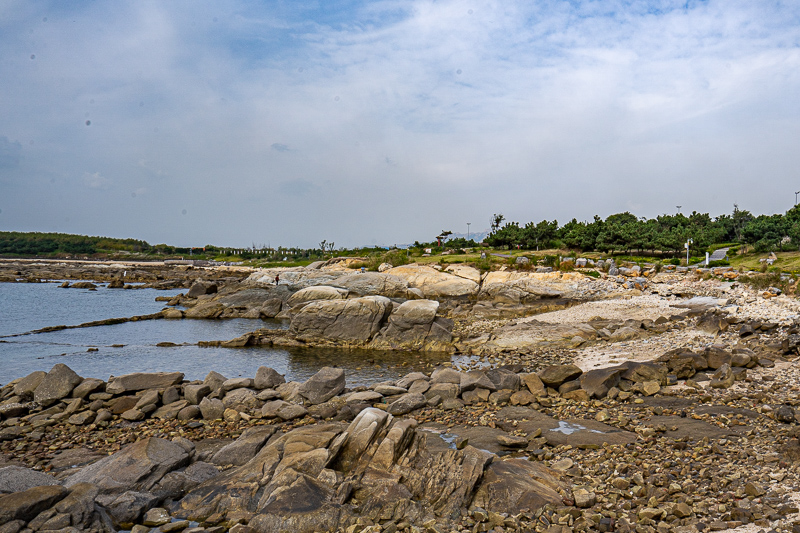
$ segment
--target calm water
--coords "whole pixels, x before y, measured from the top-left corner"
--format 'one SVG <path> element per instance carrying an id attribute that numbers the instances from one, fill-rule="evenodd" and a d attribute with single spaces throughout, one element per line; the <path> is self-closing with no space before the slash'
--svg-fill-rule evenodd
<path id="1" fill-rule="evenodd" d="M 219 320 L 152 320 L 12 337 L 3 337 L 57 325 L 75 325 L 97 320 L 155 313 L 163 308 L 163 302 L 156 302 L 154 297 L 175 295 L 181 291 L 159 291 L 151 289 L 122 290 L 99 287 L 96 291 L 58 288 L 58 284 L 0 283 L 0 385 L 36 370 L 48 370 L 57 363 L 64 363 L 84 377 L 95 377 L 107 380 L 109 376 L 135 372 L 180 371 L 189 379 L 201 379 L 212 369 L 228 377 L 253 377 L 258 366 L 269 366 L 286 375 L 287 380 L 305 380 L 323 366 L 338 366 L 345 369 L 348 385 L 364 384 L 396 378 L 416 369 L 421 370 L 432 364 L 450 360 L 449 356 L 399 352 L 381 352 L 362 350 L 243 348 L 202 348 L 195 345 L 200 340 L 227 340 L 262 327 L 285 328 L 284 322 L 245 319 Z M 157 347 L 162 341 L 181 345 L 174 347 Z"/>

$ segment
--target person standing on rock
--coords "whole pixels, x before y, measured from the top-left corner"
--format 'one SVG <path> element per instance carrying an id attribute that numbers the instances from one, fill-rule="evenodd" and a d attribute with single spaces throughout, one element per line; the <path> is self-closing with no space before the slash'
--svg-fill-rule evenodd
<path id="1" fill-rule="evenodd" d="M 279 283 L 279 274 L 276 274 L 275 279 L 275 285 L 277 286 Z"/>

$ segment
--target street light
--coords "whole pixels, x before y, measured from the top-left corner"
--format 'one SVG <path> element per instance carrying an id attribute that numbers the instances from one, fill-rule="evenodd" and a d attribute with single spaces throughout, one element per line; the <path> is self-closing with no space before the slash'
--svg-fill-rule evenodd
<path id="1" fill-rule="evenodd" d="M 469 223 L 467 223 L 468 229 L 467 241 L 469 241 L 470 237 L 470 227 L 471 223 L 467 222 Z"/>
<path id="2" fill-rule="evenodd" d="M 798 203 L 798 194 L 800 194 L 800 191 L 796 191 L 798 192 L 795 192 L 796 199 L 795 200 L 795 205 L 799 204 Z"/>
<path id="3" fill-rule="evenodd" d="M 676 207 L 678 210 L 679 213 L 682 206 L 680 205 L 678 205 Z"/>

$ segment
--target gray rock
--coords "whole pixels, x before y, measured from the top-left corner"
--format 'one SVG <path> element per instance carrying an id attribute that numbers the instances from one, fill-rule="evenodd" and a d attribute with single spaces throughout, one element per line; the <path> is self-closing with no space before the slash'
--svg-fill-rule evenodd
<path id="1" fill-rule="evenodd" d="M 82 382 L 82 378 L 64 364 L 59 363 L 54 366 L 41 381 L 34 391 L 34 400 L 43 406 L 48 406 L 65 397 L 69 396 L 75 387 Z"/>
<path id="2" fill-rule="evenodd" d="M 286 382 L 285 381 L 285 377 L 273 369 L 265 366 L 258 367 L 254 381 L 254 387 L 259 390 L 268 389 L 274 389 Z"/>
<path id="3" fill-rule="evenodd" d="M 539 377 L 544 384 L 550 387 L 556 388 L 565 382 L 576 379 L 582 374 L 582 370 L 578 367 L 574 365 L 569 364 L 567 365 L 556 365 L 548 366 L 538 373 Z"/>
<path id="4" fill-rule="evenodd" d="M 710 386 L 713 388 L 729 388 L 735 383 L 735 378 L 732 370 L 729 364 L 725 363 L 712 375 Z"/>
<path id="5" fill-rule="evenodd" d="M 13 520 L 20 520 L 27 522 L 65 497 L 68 492 L 65 488 L 59 485 L 49 485 L 47 486 L 39 486 L 20 492 L 9 494 L 4 496 L 0 496 L 0 524 L 4 524 Z"/>
<path id="6" fill-rule="evenodd" d="M 241 410 L 243 408 L 254 408 L 260 404 L 255 390 L 247 388 L 236 388 L 227 393 L 223 399 L 223 403 L 226 408 L 232 408 Z"/>
<path id="7" fill-rule="evenodd" d="M 191 405 L 199 405 L 202 400 L 211 393 L 211 387 L 205 384 L 190 384 L 184 386 L 184 397 Z"/>
<path id="8" fill-rule="evenodd" d="M 71 524 L 75 527 L 88 529 L 93 520 L 95 509 L 95 499 L 99 493 L 99 489 L 94 485 L 87 483 L 79 483 L 71 487 L 69 494 L 62 500 L 56 504 L 55 509 L 58 513 L 65 514 L 70 517 Z"/>
<path id="9" fill-rule="evenodd" d="M 582 374 L 579 379 L 581 388 L 587 392 L 590 397 L 599 398 L 604 398 L 612 387 L 616 387 L 619 383 L 621 374 L 625 372 L 623 368 L 611 368 L 595 369 Z"/>
<path id="10" fill-rule="evenodd" d="M 103 494 L 97 498 L 98 503 L 102 504 L 108 512 L 114 523 L 117 527 L 137 521 L 144 511 L 154 506 L 160 500 L 157 496 L 149 492 L 131 491 L 127 491 L 121 494 Z"/>
<path id="11" fill-rule="evenodd" d="M 47 374 L 45 371 L 34 371 L 14 385 L 13 389 L 14 395 L 28 399 L 32 399 L 34 390 L 36 389 Z"/>
<path id="12" fill-rule="evenodd" d="M 210 371 L 204 379 L 203 383 L 209 386 L 212 392 L 220 389 L 222 385 L 227 379 L 226 377 L 214 371 Z"/>
<path id="13" fill-rule="evenodd" d="M 178 384 L 183 380 L 184 374 L 179 372 L 159 372 L 157 373 L 133 373 L 116 377 L 111 377 L 108 382 L 106 388 L 106 392 L 116 395 L 148 389 L 164 389 L 170 386 Z"/>
<path id="14" fill-rule="evenodd" d="M 157 418 L 167 420 L 172 420 L 176 419 L 180 411 L 189 405 L 186 400 L 179 400 L 160 407 L 153 412 L 151 416 L 153 418 Z"/>
<path id="15" fill-rule="evenodd" d="M 0 494 L 24 491 L 37 486 L 54 485 L 60 484 L 55 478 L 49 475 L 26 468 L 15 466 L 8 466 L 0 469 Z"/>
<path id="16" fill-rule="evenodd" d="M 460 384 L 462 380 L 462 373 L 452 368 L 446 367 L 442 367 L 436 369 L 431 376 L 431 383 L 449 383 Z"/>
<path id="17" fill-rule="evenodd" d="M 298 393 L 312 404 L 319 404 L 327 401 L 341 392 L 345 386 L 345 374 L 342 369 L 330 367 L 324 367 L 318 372 L 301 385 L 298 389 Z"/>
<path id="18" fill-rule="evenodd" d="M 309 342 L 323 341 L 356 345 L 367 343 L 378 333 L 392 309 L 391 299 L 380 296 L 367 296 L 358 298 L 342 300 L 327 300 L 315 301 L 308 304 L 292 317 L 290 331 L 299 340 Z"/>
<path id="19" fill-rule="evenodd" d="M 188 464 L 189 456 L 181 446 L 168 440 L 157 438 L 146 438 L 127 446 L 118 452 L 84 468 L 64 481 L 64 486 L 71 487 L 79 483 L 85 482 L 95 484 L 106 494 L 119 494 L 127 490 L 146 491 L 150 489 L 168 472 Z"/>
<path id="20" fill-rule="evenodd" d="M 403 395 L 389 405 L 387 409 L 387 412 L 395 416 L 403 415 L 422 407 L 424 407 L 427 403 L 427 399 L 424 395 L 416 393 L 408 393 Z"/>
<path id="21" fill-rule="evenodd" d="M 460 383 L 461 393 L 479 388 L 485 389 L 493 391 L 497 388 L 494 383 L 490 380 L 484 372 L 480 370 L 472 370 L 462 374 Z"/>
<path id="22" fill-rule="evenodd" d="M 276 430 L 275 426 L 257 426 L 246 429 L 238 439 L 219 450 L 210 460 L 211 463 L 222 466 L 228 464 L 239 466 L 244 464 L 254 457 Z"/>
<path id="23" fill-rule="evenodd" d="M 192 298 L 197 298 L 202 295 L 213 294 L 217 293 L 218 289 L 217 285 L 215 283 L 211 283 L 198 280 L 194 282 L 192 286 L 187 293 L 185 297 Z"/>
<path id="24" fill-rule="evenodd" d="M 491 380 L 497 390 L 508 389 L 515 391 L 519 389 L 520 385 L 520 377 L 515 373 L 503 368 L 487 370 L 486 374 L 490 381 Z"/>
<path id="25" fill-rule="evenodd" d="M 94 378 L 86 378 L 72 390 L 72 396 L 78 398 L 85 398 L 90 394 L 96 392 L 101 392 L 105 390 L 105 382 L 102 380 Z"/>

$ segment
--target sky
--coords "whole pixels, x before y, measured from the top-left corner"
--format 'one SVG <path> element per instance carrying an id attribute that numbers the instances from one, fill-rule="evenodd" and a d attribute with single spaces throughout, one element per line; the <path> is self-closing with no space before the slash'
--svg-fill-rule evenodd
<path id="1" fill-rule="evenodd" d="M 346 247 L 430 241 L 443 230 L 462 233 L 488 230 L 491 214 L 502 213 L 510 222 L 587 220 L 625 211 L 649 218 L 675 212 L 731 213 L 735 204 L 756 214 L 785 213 L 800 190 L 800 1 L 711 0 L 339 1 L 74 1 L 0 0 L 0 230 L 57 232 L 132 238 L 181 246 L 314 246 L 324 239 Z"/>

